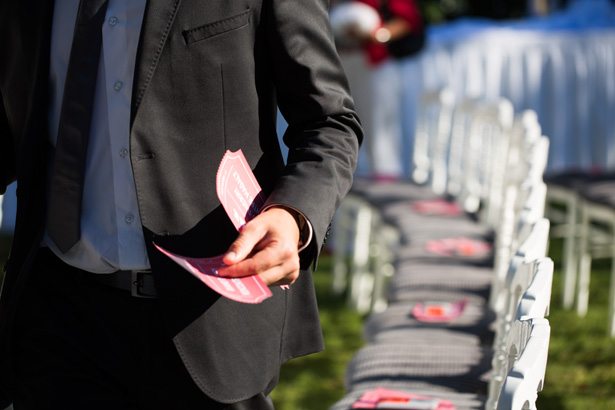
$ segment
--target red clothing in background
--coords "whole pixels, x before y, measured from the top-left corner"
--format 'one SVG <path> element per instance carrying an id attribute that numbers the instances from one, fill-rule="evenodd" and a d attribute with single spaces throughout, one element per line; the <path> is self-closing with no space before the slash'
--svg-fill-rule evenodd
<path id="1" fill-rule="evenodd" d="M 376 9 L 382 18 L 381 10 L 383 1 L 387 1 L 389 9 L 393 15 L 401 18 L 407 21 L 413 29 L 422 30 L 423 26 L 423 22 L 416 0 L 354 0 L 366 4 Z M 385 60 L 390 56 L 386 44 L 370 43 L 365 48 L 370 64 L 375 65 Z"/>

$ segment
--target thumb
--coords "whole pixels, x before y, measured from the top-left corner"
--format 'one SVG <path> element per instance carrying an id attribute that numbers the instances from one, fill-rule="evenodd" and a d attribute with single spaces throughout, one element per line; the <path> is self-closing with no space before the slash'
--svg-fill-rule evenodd
<path id="1" fill-rule="evenodd" d="M 246 225 L 241 231 L 239 235 L 236 239 L 230 246 L 223 258 L 223 262 L 227 265 L 232 265 L 242 261 L 250 255 L 258 243 L 261 239 L 261 237 L 255 229 L 250 229 L 249 225 Z"/>

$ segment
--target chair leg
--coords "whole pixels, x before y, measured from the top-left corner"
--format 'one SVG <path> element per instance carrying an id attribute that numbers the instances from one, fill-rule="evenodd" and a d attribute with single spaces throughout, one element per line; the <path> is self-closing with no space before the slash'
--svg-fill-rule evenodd
<path id="1" fill-rule="evenodd" d="M 577 314 L 580 316 L 586 316 L 588 308 L 589 290 L 591 268 L 591 257 L 589 247 L 589 232 L 590 228 L 589 223 L 589 218 L 587 210 L 585 206 L 581 204 L 581 228 L 580 249 L 579 270 L 579 274 L 577 290 Z"/>
<path id="2" fill-rule="evenodd" d="M 608 332 L 610 337 L 615 338 L 615 233 L 614 231 L 613 244 L 612 255 L 611 272 L 610 291 L 609 302 L 609 306 L 608 321 L 609 319 L 608 328 Z M 615 223 L 614 225 L 613 225 L 615 230 Z"/>
<path id="3" fill-rule="evenodd" d="M 369 206 L 363 206 L 359 208 L 357 215 L 355 240 L 353 246 L 353 254 L 349 279 L 350 289 L 348 296 L 348 304 L 356 309 L 358 305 L 365 305 L 364 298 L 366 282 L 370 280 L 369 263 L 372 229 L 372 211 Z"/>
<path id="4" fill-rule="evenodd" d="M 347 278 L 349 273 L 348 260 L 348 252 L 350 236 L 349 218 L 348 213 L 350 212 L 343 203 L 334 222 L 332 230 L 332 237 L 334 245 L 333 264 L 333 274 L 332 293 L 337 296 L 341 295 L 346 291 L 347 283 Z"/>
<path id="5" fill-rule="evenodd" d="M 564 275 L 563 288 L 563 298 L 562 302 L 565 309 L 570 309 L 573 307 L 578 263 L 576 249 L 578 242 L 578 220 L 579 216 L 578 201 L 576 197 L 570 199 L 567 205 L 567 218 L 566 223 L 568 227 L 564 241 L 562 263 L 562 268 Z"/>

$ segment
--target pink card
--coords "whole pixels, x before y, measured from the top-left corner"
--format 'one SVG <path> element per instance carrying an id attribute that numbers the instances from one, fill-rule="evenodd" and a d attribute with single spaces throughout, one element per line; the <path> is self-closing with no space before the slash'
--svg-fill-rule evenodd
<path id="1" fill-rule="evenodd" d="M 258 215 L 265 201 L 262 190 L 241 150 L 233 152 L 227 150 L 220 164 L 216 179 L 216 188 L 218 197 L 229 217 L 238 231 L 249 221 Z M 218 277 L 218 269 L 225 266 L 222 260 L 223 255 L 209 258 L 191 258 L 172 253 L 154 244 L 158 249 L 212 289 L 222 295 L 233 300 L 244 303 L 259 303 L 271 296 L 271 291 L 258 276 L 235 278 Z M 280 287 L 287 290 L 289 285 L 284 285 Z"/>
<path id="2" fill-rule="evenodd" d="M 422 322 L 436 323 L 439 322 L 448 322 L 457 318 L 463 313 L 467 304 L 467 299 L 455 302 L 432 302 L 416 303 L 412 311 L 412 315 L 418 320 Z"/>
<path id="3" fill-rule="evenodd" d="M 226 151 L 218 170 L 216 181 L 216 187 L 218 196 L 227 214 L 232 221 L 238 231 L 250 220 L 257 216 L 265 202 L 265 198 L 261 188 L 245 158 L 241 150 L 234 152 Z"/>
<path id="4" fill-rule="evenodd" d="M 491 244 L 487 242 L 478 241 L 467 238 L 459 237 L 461 238 L 447 238 L 428 241 L 425 246 L 426 250 L 433 253 L 448 257 L 459 256 L 482 256 L 488 254 L 491 250 Z"/>
<path id="5" fill-rule="evenodd" d="M 222 255 L 209 258 L 190 258 L 172 253 L 154 244 L 159 250 L 196 277 L 212 289 L 223 296 L 236 301 L 244 303 L 259 303 L 268 298 L 272 295 L 271 291 L 262 281 L 257 275 L 253 276 L 238 278 L 218 277 L 218 269 L 226 265 L 222 262 Z"/>
<path id="6" fill-rule="evenodd" d="M 364 393 L 358 401 L 353 404 L 352 409 L 395 409 L 418 410 L 455 410 L 456 408 L 451 401 L 410 393 L 393 390 L 379 387 Z"/>
<path id="7" fill-rule="evenodd" d="M 436 199 L 432 200 L 428 200 L 420 201 L 413 202 L 412 206 L 415 212 L 421 214 L 443 216 L 455 216 L 460 214 L 463 212 L 463 208 L 459 204 L 443 199 Z"/>

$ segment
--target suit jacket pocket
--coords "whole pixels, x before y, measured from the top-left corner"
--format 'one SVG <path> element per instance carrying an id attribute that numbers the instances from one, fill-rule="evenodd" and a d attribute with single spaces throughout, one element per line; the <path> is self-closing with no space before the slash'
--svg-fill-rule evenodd
<path id="1" fill-rule="evenodd" d="M 183 34 L 186 44 L 197 42 L 215 36 L 243 27 L 249 24 L 249 18 L 250 8 L 241 13 L 215 22 L 206 24 L 202 26 L 188 30 L 183 31 Z"/>

